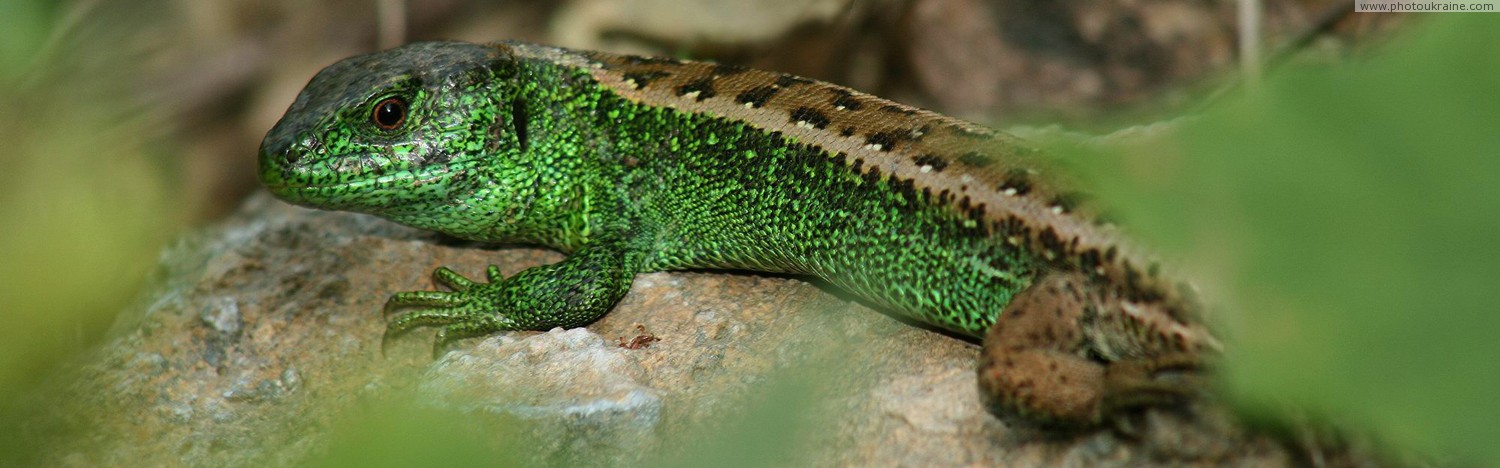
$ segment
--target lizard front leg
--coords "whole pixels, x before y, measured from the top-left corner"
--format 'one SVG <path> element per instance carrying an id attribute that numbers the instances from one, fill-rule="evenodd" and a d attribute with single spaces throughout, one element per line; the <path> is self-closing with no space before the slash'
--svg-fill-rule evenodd
<path id="1" fill-rule="evenodd" d="M 1047 427 L 1093 427 L 1118 414 L 1143 407 L 1181 403 L 1198 393 L 1198 380 L 1171 378 L 1169 374 L 1194 372 L 1199 364 L 1198 356 L 1190 350 L 1161 346 L 1154 340 L 1138 340 L 1132 334 L 1145 332 L 1122 325 L 1124 321 L 1101 318 L 1101 314 L 1121 314 L 1122 308 L 1097 291 L 1084 275 L 1069 273 L 1046 274 L 1013 298 L 986 336 L 978 372 L 981 392 L 992 412 L 1006 420 L 1021 420 Z M 1106 347 L 1099 340 L 1112 341 Z"/>
<path id="2" fill-rule="evenodd" d="M 506 330 L 545 330 L 557 327 L 574 327 L 586 325 L 601 317 L 627 293 L 638 268 L 624 243 L 598 241 L 580 249 L 561 262 L 527 269 L 509 278 L 502 278 L 497 267 L 487 269 L 488 283 L 472 281 L 444 267 L 434 271 L 434 281 L 452 291 L 422 291 L 397 293 L 387 301 L 386 311 L 405 308 L 417 308 L 395 315 L 389 322 L 382 343 L 382 350 L 390 339 L 418 327 L 439 327 L 434 345 L 434 355 L 438 354 L 452 341 Z"/>

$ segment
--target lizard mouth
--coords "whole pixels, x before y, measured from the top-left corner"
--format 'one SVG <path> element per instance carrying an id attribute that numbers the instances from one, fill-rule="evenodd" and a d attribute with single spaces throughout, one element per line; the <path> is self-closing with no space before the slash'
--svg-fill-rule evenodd
<path id="1" fill-rule="evenodd" d="M 408 181 L 414 182 L 418 184 L 434 182 L 443 177 L 447 172 L 442 174 L 429 176 L 424 178 L 414 173 L 409 173 L 393 176 L 386 176 L 337 182 L 321 183 L 300 183 L 281 181 L 282 182 L 264 184 L 273 191 L 294 190 L 312 191 L 330 189 L 361 189 L 376 186 L 386 186 Z"/>
<path id="2" fill-rule="evenodd" d="M 441 192 L 444 183 L 471 169 L 473 164 L 450 164 L 421 167 L 413 171 L 399 171 L 377 176 L 371 174 L 367 177 L 350 176 L 341 178 L 337 172 L 320 180 L 305 180 L 310 178 L 319 179 L 305 174 L 297 174 L 289 178 L 282 172 L 273 175 L 263 174 L 263 184 L 277 197 L 295 204 L 325 208 L 350 208 L 366 205 L 383 205 L 391 202 L 401 193 L 412 193 L 434 187 L 440 187 L 433 192 Z"/>

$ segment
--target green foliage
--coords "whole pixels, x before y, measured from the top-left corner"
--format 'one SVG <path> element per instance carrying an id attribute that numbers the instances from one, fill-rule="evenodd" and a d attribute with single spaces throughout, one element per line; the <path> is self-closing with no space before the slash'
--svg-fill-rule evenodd
<path id="1" fill-rule="evenodd" d="M 1101 191 L 1151 243 L 1181 253 L 1205 282 L 1235 334 L 1227 370 L 1232 390 L 1249 400 L 1291 401 L 1372 426 L 1384 435 L 1427 449 L 1500 462 L 1495 421 L 1500 415 L 1492 396 L 1500 382 L 1495 283 L 1500 276 L 1500 247 L 1491 237 L 1500 233 L 1500 162 L 1493 156 L 1500 148 L 1500 54 L 1493 53 L 1500 31 L 1482 15 L 1430 15 L 1429 22 L 1362 63 L 1334 68 L 1289 70 L 1212 111 L 1173 141 L 1156 141 L 1125 158 L 1092 160 Z M 151 31 L 135 19 L 83 34 L 56 29 L 69 23 L 63 7 L 48 1 L 0 0 L 0 127 L 0 293 L 7 325 L 0 332 L 0 453 L 15 456 L 24 440 L 9 435 L 16 399 L 58 363 L 98 337 L 132 293 L 179 216 L 159 164 L 161 128 L 149 127 L 119 83 L 97 78 L 130 76 L 133 57 L 98 45 L 118 43 L 121 30 Z M 334 424 L 335 440 L 318 464 L 474 465 L 510 463 L 502 454 L 524 451 L 526 426 L 477 428 L 463 426 L 464 416 L 385 406 Z M 784 462 L 807 430 L 808 388 L 827 383 L 801 374 L 768 384 L 766 400 L 726 431 L 714 432 L 671 463 L 708 464 L 732 458 L 751 465 Z M 489 447 L 482 442 L 508 430 L 515 446 Z"/>
<path id="2" fill-rule="evenodd" d="M 821 452 L 809 443 L 817 434 L 837 431 L 837 421 L 820 404 L 834 398 L 834 387 L 855 378 L 840 361 L 856 353 L 857 345 L 835 336 L 800 334 L 792 346 L 805 350 L 804 358 L 795 367 L 781 368 L 769 373 L 759 386 L 760 392 L 723 416 L 723 425 L 701 424 L 682 428 L 669 436 L 665 445 L 679 448 L 664 466 L 764 467 L 809 465 Z M 802 312 L 830 314 L 836 312 L 825 310 L 806 310 Z"/>
<path id="3" fill-rule="evenodd" d="M 333 423 L 329 450 L 306 462 L 309 466 L 354 467 L 471 466 L 518 466 L 527 446 L 527 421 L 517 419 L 502 427 L 488 427 L 474 423 L 475 418 L 457 411 L 447 411 L 410 403 L 421 401 L 423 396 L 414 394 L 399 394 L 394 397 L 368 401 L 354 413 Z M 504 441 L 497 445 L 490 441 Z"/>
<path id="4" fill-rule="evenodd" d="M 1381 52 L 1341 67 L 1284 69 L 1258 89 L 1249 89 L 1185 127 L 1179 139 L 1136 145 L 1130 155 L 1086 164 L 1144 237 L 1185 257 L 1208 288 L 1235 336 L 1226 369 L 1231 390 L 1251 401 L 1303 404 L 1342 420 L 1368 424 L 1379 434 L 1442 453 L 1500 461 L 1495 422 L 1500 416 L 1494 396 L 1500 385 L 1500 316 L 1495 313 L 1500 272 L 1500 215 L 1500 130 L 1500 55 L 1493 52 L 1500 30 L 1480 15 L 1431 16 Z"/>
<path id="5" fill-rule="evenodd" d="M 56 7 L 54 2 L 11 0 L 0 0 L 0 79 L 13 80 L 17 72 L 28 70 L 29 66 L 36 57 L 48 35 Z"/>
<path id="6" fill-rule="evenodd" d="M 98 49 L 93 54 L 62 39 L 103 43 L 112 30 L 62 30 L 67 23 L 52 1 L 0 1 L 0 103 L 0 141 L 6 146 L 0 156 L 0 297 L 6 326 L 0 328 L 0 454 L 18 456 L 20 441 L 8 434 L 27 400 L 20 399 L 59 364 L 99 339 L 121 307 L 136 292 L 174 221 L 153 139 L 160 132 L 118 117 L 132 114 L 134 104 L 123 98 L 115 83 L 94 79 L 102 66 L 115 73 L 130 66 Z"/>

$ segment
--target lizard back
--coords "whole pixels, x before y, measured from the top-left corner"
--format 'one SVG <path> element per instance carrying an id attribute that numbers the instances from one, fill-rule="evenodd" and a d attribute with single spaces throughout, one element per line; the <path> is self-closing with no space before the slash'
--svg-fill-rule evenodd
<path id="1" fill-rule="evenodd" d="M 1159 304 L 1164 311 L 1182 323 L 1198 321 L 1190 287 L 1185 283 L 1173 283 L 1149 253 L 1133 244 L 1114 224 L 1105 221 L 1071 181 L 1019 138 L 975 124 L 828 83 L 787 74 L 712 63 L 565 49 L 518 42 L 494 44 L 501 53 L 527 58 L 558 61 L 589 69 L 594 79 L 627 100 L 653 106 L 733 119 L 786 138 L 825 149 L 852 171 L 896 184 L 907 184 L 930 199 L 952 208 L 1007 243 L 1037 252 L 1055 268 L 1073 269 L 1092 276 L 1132 301 Z"/>

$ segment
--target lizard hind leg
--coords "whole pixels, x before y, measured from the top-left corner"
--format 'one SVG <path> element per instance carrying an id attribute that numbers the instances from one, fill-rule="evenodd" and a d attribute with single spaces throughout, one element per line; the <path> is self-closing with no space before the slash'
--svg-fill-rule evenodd
<path id="1" fill-rule="evenodd" d="M 1086 428 L 1098 426 L 1120 413 L 1144 407 L 1174 404 L 1183 401 L 1194 392 L 1183 380 L 1161 379 L 1159 372 L 1191 368 L 1191 357 L 1178 353 L 1160 356 L 1124 356 L 1109 360 L 1096 351 L 1097 330 L 1090 330 L 1090 316 L 1110 307 L 1082 274 L 1046 274 L 1012 299 L 986 336 L 978 371 L 981 393 L 992 413 L 1009 422 L 1018 421 L 1049 428 Z"/>
<path id="2" fill-rule="evenodd" d="M 1105 385 L 1106 368 L 1104 364 L 1087 357 L 1087 337 L 1081 325 L 1087 301 L 1076 279 L 1069 275 L 1046 274 L 1015 296 L 998 317 L 985 338 L 978 373 L 981 392 L 990 411 L 1008 422 L 1021 421 L 1049 427 L 1085 427 L 1098 425 L 1102 416 L 1101 407 Z"/>

